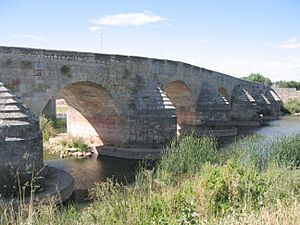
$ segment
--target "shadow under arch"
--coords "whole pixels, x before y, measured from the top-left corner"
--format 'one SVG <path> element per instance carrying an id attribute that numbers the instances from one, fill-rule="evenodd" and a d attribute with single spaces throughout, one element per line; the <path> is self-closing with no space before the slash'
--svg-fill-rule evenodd
<path id="1" fill-rule="evenodd" d="M 164 89 L 164 91 L 167 96 L 176 108 L 177 123 L 179 127 L 178 128 L 178 132 L 180 132 L 180 129 L 184 129 L 186 127 L 193 125 L 196 116 L 194 99 L 191 92 L 189 88 L 185 83 L 185 82 L 178 80 L 174 81 L 170 82 L 172 83 L 168 83 Z"/>
<path id="2" fill-rule="evenodd" d="M 226 101 L 227 101 L 229 104 L 230 100 L 227 90 L 223 87 L 219 87 L 218 92 L 224 99 Z"/>
<path id="3" fill-rule="evenodd" d="M 102 86 L 91 82 L 75 82 L 64 87 L 58 92 L 57 96 L 65 100 L 69 107 L 67 127 L 68 134 L 72 136 L 77 136 L 92 142 L 96 145 L 116 146 L 121 145 L 126 140 L 126 136 L 128 129 L 128 121 L 122 117 L 115 101 L 110 93 Z"/>

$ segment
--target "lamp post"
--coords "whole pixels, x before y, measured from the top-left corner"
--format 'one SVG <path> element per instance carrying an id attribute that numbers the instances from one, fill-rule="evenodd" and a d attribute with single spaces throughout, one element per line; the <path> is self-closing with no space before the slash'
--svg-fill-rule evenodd
<path id="1" fill-rule="evenodd" d="M 100 36 L 100 52 L 101 54 L 103 50 L 102 47 L 102 32 L 99 32 Z"/>

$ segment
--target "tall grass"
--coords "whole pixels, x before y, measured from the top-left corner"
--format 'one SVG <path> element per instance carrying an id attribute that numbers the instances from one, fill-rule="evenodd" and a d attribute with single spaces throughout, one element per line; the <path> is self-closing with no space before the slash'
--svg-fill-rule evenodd
<path id="1" fill-rule="evenodd" d="M 217 150 L 215 138 L 209 137 L 184 137 L 172 143 L 154 169 L 141 168 L 135 184 L 128 186 L 117 184 L 110 180 L 96 185 L 89 193 L 94 202 L 79 213 L 74 207 L 59 209 L 50 204 L 41 204 L 37 206 L 33 206 L 31 211 L 16 217 L 9 211 L 1 208 L 0 219 L 1 224 L 15 224 L 14 218 L 18 218 L 18 224 L 28 224 L 28 220 L 35 224 L 183 224 L 295 224 L 299 221 L 300 197 L 300 171 L 297 167 L 299 151 L 299 135 L 289 138 L 282 138 L 277 140 L 267 141 L 257 137 L 247 137 L 229 146 L 225 149 Z"/>
<path id="2" fill-rule="evenodd" d="M 43 115 L 42 114 L 39 118 L 40 122 L 40 127 L 42 131 L 43 137 L 43 141 L 48 141 L 50 137 L 52 137 L 60 133 L 65 133 L 67 128 L 66 125 L 66 121 L 61 119 L 53 119 L 47 118 Z"/>
<path id="3" fill-rule="evenodd" d="M 284 106 L 284 110 L 290 114 L 300 113 L 300 100 L 298 99 L 292 99 L 288 100 L 286 103 L 285 101 L 283 108 Z"/>
<path id="4" fill-rule="evenodd" d="M 7 205 L 1 204 L 0 207 L 0 223 L 3 225 L 30 225 L 34 224 L 38 225 L 49 224 L 63 224 L 67 225 L 72 224 L 72 225 L 81 224 L 85 224 L 83 220 L 81 219 L 80 214 L 75 208 L 75 207 L 70 205 L 66 208 L 60 208 L 53 204 L 53 201 L 50 199 L 43 201 L 39 203 L 34 203 L 32 202 L 28 204 L 20 203 L 17 208 L 11 203 Z"/>
<path id="5" fill-rule="evenodd" d="M 193 136 L 182 136 L 177 140 L 173 141 L 169 147 L 166 150 L 158 164 L 156 170 L 156 178 L 162 180 L 167 180 L 175 177 L 180 175 L 189 174 L 193 174 L 201 170 L 201 167 L 207 162 L 214 162 L 217 157 L 217 148 L 216 141 L 214 137 L 207 136 L 200 138 Z"/>
<path id="6" fill-rule="evenodd" d="M 280 164 L 285 164 L 288 166 L 295 167 L 299 167 L 300 165 L 300 134 L 298 134 L 288 137 L 280 138 L 273 144 L 271 148 L 270 155 L 271 160 Z"/>

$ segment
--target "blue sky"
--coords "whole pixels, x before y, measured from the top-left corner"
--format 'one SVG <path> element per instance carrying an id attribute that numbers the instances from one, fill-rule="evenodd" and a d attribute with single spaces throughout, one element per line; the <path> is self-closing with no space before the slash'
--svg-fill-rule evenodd
<path id="1" fill-rule="evenodd" d="M 0 45 L 81 51 L 100 52 L 101 32 L 103 53 L 134 55 L 183 61 L 202 67 L 222 72 L 238 77 L 245 76 L 253 72 L 261 73 L 269 77 L 274 81 L 279 80 L 300 80 L 300 0 L 208 0 L 204 1 L 198 0 L 89 0 L 0 0 Z"/>

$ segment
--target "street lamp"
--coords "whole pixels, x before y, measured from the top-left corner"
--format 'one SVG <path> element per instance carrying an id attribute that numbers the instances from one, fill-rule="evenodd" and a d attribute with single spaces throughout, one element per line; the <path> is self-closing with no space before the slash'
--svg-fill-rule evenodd
<path id="1" fill-rule="evenodd" d="M 102 48 L 102 32 L 99 32 L 100 36 L 100 52 L 101 54 L 103 49 Z"/>

